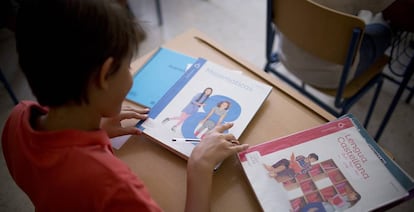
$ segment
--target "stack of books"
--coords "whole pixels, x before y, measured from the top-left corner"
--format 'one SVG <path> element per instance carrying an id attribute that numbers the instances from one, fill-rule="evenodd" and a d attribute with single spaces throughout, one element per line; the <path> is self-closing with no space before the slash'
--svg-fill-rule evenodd
<path id="1" fill-rule="evenodd" d="M 241 71 L 233 70 L 203 58 L 194 58 L 187 55 L 164 48 L 160 48 L 134 76 L 134 83 L 126 98 L 130 101 L 146 107 L 151 107 L 148 119 L 138 122 L 137 127 L 141 129 L 146 136 L 176 153 L 184 159 L 188 159 L 194 147 L 204 135 L 218 125 L 229 122 L 235 125 L 226 133 L 231 133 L 237 138 L 239 137 L 270 94 L 272 87 L 262 82 L 257 81 L 247 76 L 243 75 Z"/>

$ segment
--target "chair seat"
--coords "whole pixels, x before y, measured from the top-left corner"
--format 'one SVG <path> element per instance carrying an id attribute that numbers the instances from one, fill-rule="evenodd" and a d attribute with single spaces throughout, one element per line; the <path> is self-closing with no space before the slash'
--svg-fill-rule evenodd
<path id="1" fill-rule="evenodd" d="M 358 77 L 352 80 L 346 85 L 343 93 L 343 97 L 346 98 L 350 97 L 354 95 L 358 92 L 371 80 L 376 76 L 382 72 L 384 66 L 388 63 L 389 59 L 388 55 L 384 55 L 378 59 L 374 64 L 370 66 L 370 68 Z M 338 90 L 334 89 L 319 88 L 315 86 L 311 86 L 323 93 L 331 96 L 335 96 L 337 91 Z"/>

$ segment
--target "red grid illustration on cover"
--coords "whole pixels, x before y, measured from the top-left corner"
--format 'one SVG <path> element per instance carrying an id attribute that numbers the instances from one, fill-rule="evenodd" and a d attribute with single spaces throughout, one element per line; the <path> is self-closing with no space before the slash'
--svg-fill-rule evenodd
<path id="1" fill-rule="evenodd" d="M 325 210 L 344 210 L 351 207 L 359 201 L 361 197 L 355 190 L 332 159 L 319 162 L 308 166 L 304 165 L 302 169 L 295 170 L 291 169 L 287 160 L 283 159 L 270 166 L 265 166 L 268 172 L 270 177 L 274 178 L 278 183 L 281 183 L 287 192 L 297 195 L 290 200 L 290 203 L 293 211 L 306 211 L 306 209 L 315 208 Z"/>

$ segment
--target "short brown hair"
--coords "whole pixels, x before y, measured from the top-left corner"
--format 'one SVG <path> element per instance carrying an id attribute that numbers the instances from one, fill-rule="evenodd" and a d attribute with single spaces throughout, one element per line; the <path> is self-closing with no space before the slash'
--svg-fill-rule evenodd
<path id="1" fill-rule="evenodd" d="M 48 106 L 60 106 L 69 102 L 80 104 L 87 101 L 87 85 L 108 57 L 114 57 L 113 71 L 117 71 L 121 65 L 121 61 L 135 54 L 139 44 L 144 39 L 145 34 L 138 24 L 134 22 L 126 9 L 114 1 L 106 0 L 27 0 L 22 2 L 18 12 L 16 30 L 16 39 L 19 62 L 33 92 L 40 104 Z"/>

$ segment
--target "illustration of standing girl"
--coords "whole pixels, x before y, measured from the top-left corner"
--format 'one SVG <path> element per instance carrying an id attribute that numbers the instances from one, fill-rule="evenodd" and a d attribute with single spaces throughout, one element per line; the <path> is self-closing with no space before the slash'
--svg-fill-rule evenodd
<path id="1" fill-rule="evenodd" d="M 165 118 L 162 122 L 163 124 L 168 122 L 169 121 L 174 120 L 178 120 L 178 121 L 170 130 L 175 131 L 177 127 L 181 125 L 186 119 L 198 111 L 198 109 L 204 105 L 205 101 L 209 98 L 213 91 L 213 89 L 209 87 L 208 87 L 201 93 L 199 93 L 192 98 L 191 102 L 187 104 L 187 105 L 181 112 L 180 116 L 170 117 Z"/>
<path id="2" fill-rule="evenodd" d="M 214 107 L 211 110 L 207 115 L 200 123 L 201 127 L 200 127 L 195 131 L 194 135 L 199 136 L 200 133 L 207 129 L 206 133 L 207 132 L 214 128 L 217 125 L 221 124 L 226 116 L 229 108 L 231 104 L 230 103 L 229 101 L 221 101 Z M 218 121 L 217 119 L 218 116 Z M 203 135 L 205 134 L 204 132 Z"/>

